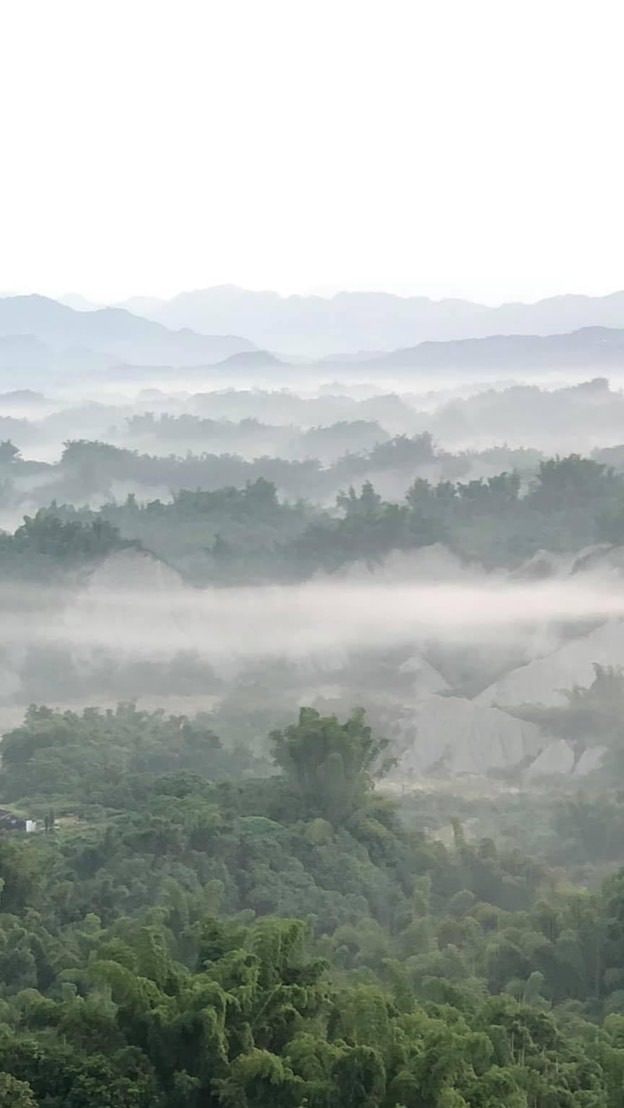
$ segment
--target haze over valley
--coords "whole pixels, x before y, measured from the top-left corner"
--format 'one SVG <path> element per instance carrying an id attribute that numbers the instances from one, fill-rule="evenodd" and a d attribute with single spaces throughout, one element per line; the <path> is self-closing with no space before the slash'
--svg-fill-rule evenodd
<path id="1" fill-rule="evenodd" d="M 516 714 L 564 702 L 576 687 L 592 687 L 596 667 L 624 664 L 624 631 L 619 594 L 624 557 L 624 407 L 618 329 L 472 338 L 476 312 L 452 319 L 455 337 L 381 355 L 348 349 L 346 358 L 288 361 L 238 332 L 250 318 L 226 313 L 216 334 L 173 329 L 135 313 L 147 304 L 137 298 L 129 308 L 70 307 L 39 296 L 0 299 L 0 329 L 8 360 L 0 402 L 1 566 L 12 585 L 4 594 L 4 713 L 13 721 L 34 701 L 65 707 L 130 700 L 228 716 L 228 733 L 254 731 L 260 704 L 273 725 L 283 724 L 303 704 L 341 713 L 360 705 L 394 742 L 396 781 L 511 772 L 521 787 L 544 776 L 598 772 L 607 748 L 594 735 L 586 750 L 570 744 L 545 720 L 525 722 Z M 345 343 L 351 297 L 297 301 L 302 312 L 332 306 Z M 620 303 L 616 296 L 565 300 L 596 320 Z M 242 297 L 230 291 L 230 301 L 254 306 L 267 325 L 285 298 Z M 563 307 L 559 304 L 524 306 L 542 325 L 560 326 Z M 381 302 L 416 318 L 434 304 L 386 297 Z M 44 360 L 11 364 L 10 350 L 45 350 Z M 517 324 L 519 306 L 497 309 L 492 320 Z M 219 304 L 223 291 L 195 297 L 195 302 Z M 438 303 L 439 317 L 451 322 L 451 306 Z"/>
<path id="2" fill-rule="evenodd" d="M 23 0 L 0 6 L 2 134 L 0 300 L 0 1108 L 621 1108 L 624 1104 L 624 295 L 621 133 L 623 8 L 611 0 L 589 4 L 439 0 L 434 4 L 346 0 L 111 1 Z"/>

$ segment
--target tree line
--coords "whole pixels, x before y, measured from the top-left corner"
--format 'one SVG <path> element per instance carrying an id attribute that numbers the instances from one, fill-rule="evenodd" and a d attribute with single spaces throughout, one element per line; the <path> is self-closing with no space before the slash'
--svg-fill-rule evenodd
<path id="1" fill-rule="evenodd" d="M 109 502 L 98 510 L 55 502 L 26 519 L 14 535 L 0 535 L 0 571 L 34 576 L 44 562 L 50 570 L 94 562 L 114 551 L 133 545 L 172 565 L 194 584 L 233 584 L 302 581 L 320 571 L 334 572 L 357 562 L 378 563 L 394 551 L 412 551 L 441 542 L 462 558 L 489 568 L 516 568 L 541 550 L 571 554 L 597 543 L 621 544 L 624 540 L 624 476 L 593 460 L 573 455 L 540 462 L 535 478 L 527 484 L 517 472 L 503 472 L 486 480 L 432 482 L 417 476 L 401 501 L 385 501 L 370 482 L 338 494 L 334 509 L 279 498 L 275 484 L 262 477 L 239 488 L 180 490 L 168 501 L 157 499 L 142 503 L 132 494 L 122 503 Z"/>

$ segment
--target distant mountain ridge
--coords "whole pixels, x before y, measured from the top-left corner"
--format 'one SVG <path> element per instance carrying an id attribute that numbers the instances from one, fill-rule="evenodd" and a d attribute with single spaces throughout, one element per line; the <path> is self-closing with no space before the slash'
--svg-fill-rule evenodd
<path id="1" fill-rule="evenodd" d="M 76 361 L 88 368 L 124 363 L 140 366 L 169 364 L 182 367 L 215 363 L 236 354 L 255 351 L 254 344 L 238 336 L 197 334 L 189 329 L 170 330 L 162 324 L 135 315 L 121 308 L 108 308 L 78 311 L 47 297 L 31 295 L 0 298 L 0 360 L 3 364 L 15 359 L 16 367 L 44 369 L 48 364 L 52 367 Z"/>
<path id="2" fill-rule="evenodd" d="M 427 340 L 385 351 L 378 340 L 374 346 L 332 357 L 308 355 L 279 356 L 266 343 L 262 348 L 247 339 L 224 333 L 226 320 L 220 319 L 221 331 L 209 336 L 185 327 L 175 330 L 122 308 L 75 309 L 48 298 L 34 295 L 0 298 L 0 370 L 7 372 L 102 371 L 132 366 L 145 374 L 160 367 L 193 368 L 209 367 L 234 373 L 293 367 L 345 374 L 383 374 L 394 370 L 504 372 L 563 369 L 603 370 L 624 369 L 624 292 L 596 301 L 586 298 L 563 298 L 588 302 L 596 313 L 609 300 L 611 315 L 617 315 L 617 304 L 622 304 L 622 327 L 592 326 L 568 328 L 553 334 L 498 333 L 447 340 Z M 329 337 L 319 329 L 314 343 L 333 344 L 331 328 Z M 311 298 L 326 306 L 361 294 L 346 294 L 331 301 Z M 514 306 L 526 309 L 540 309 L 545 320 L 543 304 Z M 267 293 L 271 304 L 286 299 Z M 383 296 L 384 303 L 400 299 Z M 492 311 L 503 313 L 514 305 Z M 459 311 L 454 325 L 459 326 Z"/>
<path id="3" fill-rule="evenodd" d="M 460 299 L 433 300 L 426 297 L 402 297 L 387 293 L 365 292 L 342 292 L 332 297 L 291 295 L 286 297 L 273 292 L 255 292 L 231 286 L 218 286 L 203 290 L 184 292 L 169 300 L 141 297 L 125 301 L 119 306 L 172 328 L 191 327 L 195 332 L 244 334 L 257 346 L 274 351 L 284 358 L 289 354 L 314 358 L 369 350 L 382 351 L 411 347 L 427 341 L 446 341 L 502 335 L 540 336 L 574 331 L 588 327 L 624 328 L 624 290 L 600 297 L 570 295 L 548 298 L 532 304 L 508 303 L 494 308 Z"/>
<path id="4" fill-rule="evenodd" d="M 443 342 L 424 342 L 416 346 L 366 358 L 357 364 L 361 371 L 416 369 L 427 371 L 445 370 L 496 371 L 513 371 L 582 369 L 587 370 L 624 368 L 624 329 L 597 327 L 587 327 L 570 332 L 545 336 L 535 335 L 500 335 Z M 333 361 L 333 367 L 340 366 L 340 361 Z M 348 365 L 353 368 L 353 362 L 349 360 Z"/>

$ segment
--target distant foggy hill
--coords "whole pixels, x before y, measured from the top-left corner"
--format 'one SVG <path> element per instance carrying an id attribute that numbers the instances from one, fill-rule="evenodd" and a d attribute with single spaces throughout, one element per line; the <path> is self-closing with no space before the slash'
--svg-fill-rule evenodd
<path id="1" fill-rule="evenodd" d="M 474 371 L 495 370 L 505 371 L 565 369 L 624 369 L 624 330 L 599 327 L 588 327 L 568 333 L 544 336 L 498 335 L 482 338 L 443 342 L 424 342 L 417 346 L 367 358 L 359 367 L 365 366 L 367 372 L 405 369 Z"/>
<path id="2" fill-rule="evenodd" d="M 214 363 L 235 354 L 254 351 L 254 345 L 246 339 L 224 334 L 211 335 L 197 334 L 188 329 L 172 331 L 159 323 L 133 315 L 128 311 L 117 308 L 77 311 L 66 305 L 42 296 L 32 295 L 0 298 L 0 364 L 26 369 L 43 369 L 57 366 L 64 361 L 83 363 L 86 368 L 121 362 L 139 366 L 168 364 L 179 367 Z"/>
<path id="3" fill-rule="evenodd" d="M 243 369 L 263 368 L 284 366 L 286 363 L 268 351 L 264 350 L 251 350 L 237 353 L 231 355 L 219 362 L 217 366 L 222 368 Z"/>
<path id="4" fill-rule="evenodd" d="M 364 350 L 387 351 L 400 347 L 411 347 L 425 341 L 443 341 L 499 335 L 548 335 L 590 327 L 624 328 L 624 291 L 597 298 L 575 295 L 550 298 L 533 304 L 511 303 L 494 308 L 458 299 L 435 301 L 425 297 L 405 297 L 373 292 L 342 292 L 331 298 L 316 296 L 282 296 L 273 292 L 254 292 L 231 286 L 220 286 L 193 292 L 185 292 L 170 300 L 136 297 L 120 306 L 172 328 L 189 327 L 198 332 L 243 334 L 256 345 L 278 352 L 315 358 Z"/>
<path id="5" fill-rule="evenodd" d="M 232 318 L 214 318 L 221 331 L 208 336 L 188 328 L 174 329 L 121 308 L 77 310 L 51 299 L 37 295 L 0 298 L 0 372 L 103 370 L 121 366 L 133 366 L 142 372 L 164 366 L 185 368 L 207 366 L 234 371 L 287 367 L 289 362 L 270 351 L 267 343 L 261 350 L 248 339 L 225 333 Z M 363 371 L 367 374 L 406 369 L 429 371 L 496 371 L 505 372 L 575 368 L 592 371 L 624 368 L 624 293 L 598 300 L 570 297 L 533 306 L 511 305 L 496 310 L 498 319 L 512 318 L 512 310 L 541 310 L 541 319 L 546 320 L 546 303 L 566 303 L 577 302 L 597 308 L 622 303 L 622 327 L 589 326 L 549 335 L 513 333 L 445 340 L 428 340 L 384 352 L 378 337 L 374 347 L 318 360 L 315 368 L 349 375 Z M 335 331 L 341 324 L 340 304 L 367 301 L 406 305 L 419 303 L 424 320 L 424 305 L 448 312 L 451 302 L 409 301 L 389 296 L 345 294 L 330 301 L 319 298 L 282 298 L 274 294 L 241 294 L 242 298 L 256 297 L 255 338 L 261 327 L 270 328 L 274 305 L 298 302 L 303 320 L 306 306 L 314 305 L 319 315 L 316 334 L 312 334 L 311 316 L 307 319 L 309 345 L 335 346 Z M 229 293 L 236 299 L 239 291 L 221 289 L 195 295 L 200 298 L 220 293 L 227 303 Z M 322 313 L 331 304 L 337 309 L 333 319 L 323 321 Z M 464 313 L 464 326 L 468 326 L 467 309 L 479 307 L 455 301 Z M 370 328 L 376 322 L 362 314 L 359 321 Z M 164 306 L 168 309 L 184 300 L 182 296 Z M 459 328 L 459 307 L 453 325 Z M 314 355 L 308 355 L 309 363 L 314 364 Z"/>

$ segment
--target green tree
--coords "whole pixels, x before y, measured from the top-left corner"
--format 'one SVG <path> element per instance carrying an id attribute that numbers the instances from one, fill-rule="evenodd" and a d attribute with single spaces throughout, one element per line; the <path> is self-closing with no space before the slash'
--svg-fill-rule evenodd
<path id="1" fill-rule="evenodd" d="M 370 727 L 366 724 L 364 711 L 357 709 L 345 723 L 340 724 L 335 716 L 323 717 L 313 708 L 301 708 L 298 723 L 283 730 L 275 730 L 270 736 L 274 759 L 301 800 L 304 814 L 310 817 L 324 817 L 334 824 L 349 817 L 359 807 L 365 803 L 377 780 L 384 776 L 393 762 L 386 755 L 388 740 L 375 738 Z"/>
<path id="2" fill-rule="evenodd" d="M 26 1082 L 19 1080 L 7 1073 L 1 1071 L 0 1076 L 0 1108 L 37 1108 L 36 1102 L 30 1085 Z"/>

